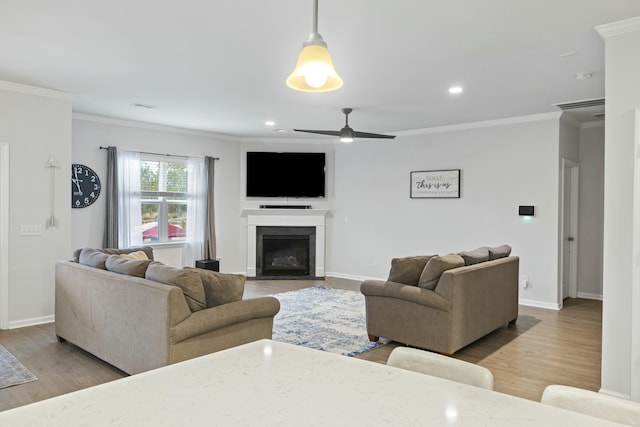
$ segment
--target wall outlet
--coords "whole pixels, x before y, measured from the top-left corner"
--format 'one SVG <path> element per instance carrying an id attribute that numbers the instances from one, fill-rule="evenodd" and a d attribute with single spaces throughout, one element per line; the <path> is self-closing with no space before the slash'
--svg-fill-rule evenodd
<path id="1" fill-rule="evenodd" d="M 523 289 L 527 289 L 529 286 L 529 276 L 525 275 L 521 275 L 520 280 L 520 285 Z"/>

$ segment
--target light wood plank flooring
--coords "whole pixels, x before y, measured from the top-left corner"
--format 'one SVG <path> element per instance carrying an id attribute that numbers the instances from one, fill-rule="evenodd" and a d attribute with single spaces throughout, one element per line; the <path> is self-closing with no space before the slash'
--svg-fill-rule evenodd
<path id="1" fill-rule="evenodd" d="M 564 384 L 597 391 L 600 387 L 601 323 L 602 304 L 598 301 L 576 299 L 565 301 L 565 309 L 558 311 L 521 306 L 516 326 L 506 326 L 457 352 L 455 357 L 487 367 L 494 374 L 496 391 L 538 401 L 545 386 L 549 384 Z M 57 343 L 53 323 L 0 332 L 0 343 L 38 377 L 39 381 L 0 390 L 0 411 L 117 379 L 126 375 L 122 372 L 68 343 Z M 306 287 L 322 285 L 358 291 L 360 282 L 329 277 L 326 281 L 246 281 L 245 299 Z M 400 344 L 391 342 L 356 357 L 378 363 L 385 363 L 391 350 Z"/>

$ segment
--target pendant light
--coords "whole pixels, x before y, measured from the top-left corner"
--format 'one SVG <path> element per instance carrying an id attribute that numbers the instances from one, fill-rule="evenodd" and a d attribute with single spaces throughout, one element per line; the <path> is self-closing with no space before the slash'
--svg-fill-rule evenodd
<path id="1" fill-rule="evenodd" d="M 327 48 L 327 44 L 317 30 L 318 0 L 314 0 L 313 31 L 308 38 L 303 44 L 303 48 L 298 57 L 295 69 L 287 79 L 286 83 L 290 88 L 301 91 L 310 92 L 324 92 L 336 90 L 343 85 L 343 81 L 334 69 L 331 57 Z"/>

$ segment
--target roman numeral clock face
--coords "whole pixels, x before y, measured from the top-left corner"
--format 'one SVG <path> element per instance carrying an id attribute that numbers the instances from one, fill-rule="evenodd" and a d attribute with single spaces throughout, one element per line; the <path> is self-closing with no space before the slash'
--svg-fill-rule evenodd
<path id="1" fill-rule="evenodd" d="M 89 206 L 95 202 L 100 194 L 101 188 L 101 183 L 97 174 L 90 168 L 81 164 L 72 164 L 71 178 L 72 190 L 72 208 L 83 208 Z"/>

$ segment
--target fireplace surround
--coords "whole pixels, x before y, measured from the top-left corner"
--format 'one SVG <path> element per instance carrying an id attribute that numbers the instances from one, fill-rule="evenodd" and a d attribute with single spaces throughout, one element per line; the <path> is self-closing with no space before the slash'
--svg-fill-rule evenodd
<path id="1" fill-rule="evenodd" d="M 325 275 L 325 219 L 330 210 L 320 209 L 285 209 L 244 209 L 241 215 L 247 218 L 247 269 L 246 274 L 248 278 L 273 279 L 277 278 L 300 279 L 323 279 Z M 305 228 L 314 229 L 314 238 L 309 237 L 311 249 L 308 251 L 314 255 L 309 257 L 309 274 L 305 276 L 295 276 L 263 275 L 262 270 L 258 275 L 258 229 L 264 227 L 292 228 L 292 236 L 300 236 L 299 232 Z"/>
<path id="2" fill-rule="evenodd" d="M 316 275 L 311 273 L 315 268 L 315 237 L 316 231 L 315 227 L 288 227 L 258 226 L 256 230 L 256 279 L 314 279 Z"/>

